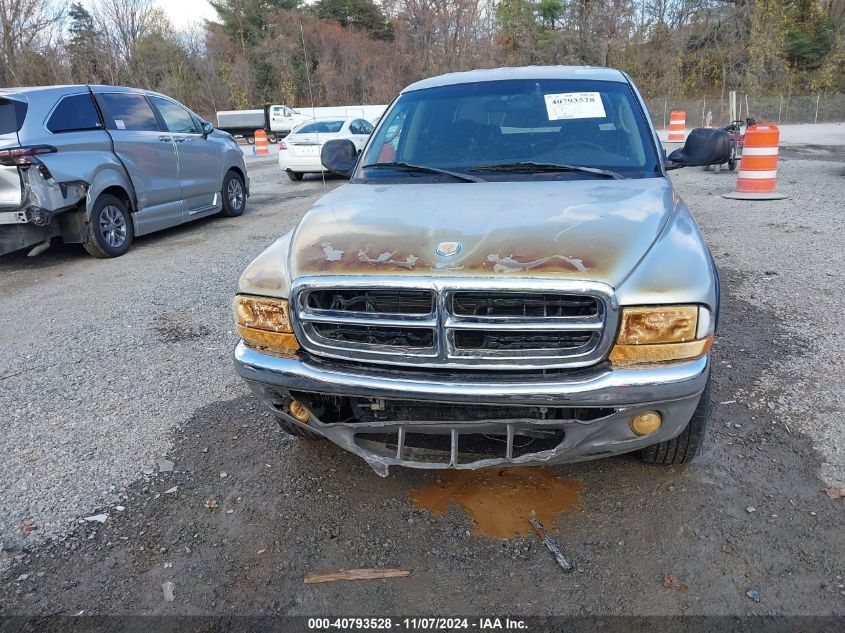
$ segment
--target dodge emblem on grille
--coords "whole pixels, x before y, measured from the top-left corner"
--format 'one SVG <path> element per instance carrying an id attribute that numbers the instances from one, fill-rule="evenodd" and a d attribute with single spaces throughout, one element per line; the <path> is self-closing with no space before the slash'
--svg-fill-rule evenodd
<path id="1" fill-rule="evenodd" d="M 460 242 L 441 242 L 436 249 L 437 254 L 446 257 L 452 256 L 457 254 L 461 251 L 462 245 Z"/>

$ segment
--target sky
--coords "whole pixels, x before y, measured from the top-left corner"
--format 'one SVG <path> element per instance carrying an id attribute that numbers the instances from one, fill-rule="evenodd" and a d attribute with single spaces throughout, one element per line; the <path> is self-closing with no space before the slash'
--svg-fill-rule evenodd
<path id="1" fill-rule="evenodd" d="M 169 18 L 173 27 L 179 29 L 194 23 L 201 23 L 207 19 L 212 19 L 216 18 L 216 14 L 210 5 L 207 0 L 154 0 L 154 4 L 163 9 Z"/>

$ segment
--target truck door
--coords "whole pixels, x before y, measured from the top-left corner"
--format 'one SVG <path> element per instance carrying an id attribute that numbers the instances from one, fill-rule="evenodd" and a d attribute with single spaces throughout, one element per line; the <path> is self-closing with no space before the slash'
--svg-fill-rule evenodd
<path id="1" fill-rule="evenodd" d="M 270 108 L 270 132 L 289 132 L 292 127 L 291 111 L 285 106 L 275 105 Z"/>
<path id="2" fill-rule="evenodd" d="M 177 152 L 178 174 L 184 206 L 183 211 L 183 221 L 218 211 L 221 207 L 222 167 L 224 153 L 218 144 L 203 135 L 190 111 L 179 104 L 166 98 L 150 95 L 150 100 L 160 115 L 163 123 L 168 132 L 172 133 Z"/>
<path id="3" fill-rule="evenodd" d="M 99 92 L 94 94 L 103 112 L 106 127 L 113 140 L 115 152 L 126 168 L 134 188 L 138 206 L 136 220 L 137 234 L 144 234 L 179 224 L 182 220 L 181 188 L 179 183 L 176 148 L 172 134 L 161 128 L 150 103 L 144 94 L 123 92 Z"/>

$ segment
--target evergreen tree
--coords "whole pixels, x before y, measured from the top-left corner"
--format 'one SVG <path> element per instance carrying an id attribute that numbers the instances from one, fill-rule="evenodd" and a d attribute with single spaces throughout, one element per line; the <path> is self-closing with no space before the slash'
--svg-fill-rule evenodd
<path id="1" fill-rule="evenodd" d="M 70 36 L 67 48 L 70 57 L 71 73 L 75 81 L 82 83 L 102 83 L 105 78 L 105 73 L 101 63 L 103 56 L 103 49 L 93 16 L 82 4 L 76 2 L 70 5 L 68 12 L 70 23 L 68 28 Z"/>
<path id="2" fill-rule="evenodd" d="M 392 40 L 393 34 L 391 25 L 387 20 L 381 8 L 372 0 L 319 0 L 313 6 L 313 11 L 318 18 L 336 20 L 343 26 L 364 30 L 373 38 L 388 41 Z"/>

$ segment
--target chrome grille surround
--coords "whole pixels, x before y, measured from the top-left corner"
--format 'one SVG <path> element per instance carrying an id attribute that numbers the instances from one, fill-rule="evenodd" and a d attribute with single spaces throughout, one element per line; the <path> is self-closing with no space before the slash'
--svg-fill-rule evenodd
<path id="1" fill-rule="evenodd" d="M 440 368 L 519 370 L 526 369 L 575 368 L 596 364 L 605 358 L 613 342 L 618 323 L 619 309 L 612 288 L 604 283 L 554 279 L 525 279 L 445 278 L 388 276 L 369 277 L 348 276 L 302 277 L 293 283 L 291 290 L 291 315 L 296 336 L 305 350 L 318 356 L 379 364 Z M 596 315 L 587 317 L 458 316 L 451 310 L 454 294 L 473 291 L 520 295 L 525 294 L 556 294 L 577 295 L 595 298 L 598 308 Z M 432 312 L 399 314 L 342 310 L 325 310 L 309 307 L 308 292 L 332 290 L 430 291 L 434 299 Z M 593 333 L 586 343 L 572 347 L 533 349 L 468 349 L 455 346 L 455 333 L 462 330 L 508 333 L 523 332 L 569 333 L 574 335 Z M 374 332 L 381 333 L 392 328 L 432 332 L 432 344 L 424 347 L 416 346 L 387 345 L 377 339 L 374 343 L 344 341 L 320 335 L 319 325 L 372 326 Z"/>

